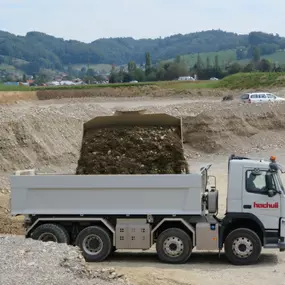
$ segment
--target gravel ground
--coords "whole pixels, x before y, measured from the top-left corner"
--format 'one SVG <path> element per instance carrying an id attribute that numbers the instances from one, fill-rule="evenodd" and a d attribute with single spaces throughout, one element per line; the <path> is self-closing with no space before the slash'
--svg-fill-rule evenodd
<path id="1" fill-rule="evenodd" d="M 115 270 L 107 268 L 93 269 L 89 269 L 77 248 L 63 244 L 59 244 L 51 242 L 45 243 L 28 239 L 22 237 L 0 236 L 0 285 L 7 285 L 68 285 L 72 284 L 81 285 L 103 285 L 120 284 L 124 285 L 129 283 L 123 275 L 117 274 Z"/>

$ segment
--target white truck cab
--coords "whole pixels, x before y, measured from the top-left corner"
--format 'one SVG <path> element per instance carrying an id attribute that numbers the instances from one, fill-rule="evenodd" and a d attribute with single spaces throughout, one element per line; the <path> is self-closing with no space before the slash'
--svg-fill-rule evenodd
<path id="1" fill-rule="evenodd" d="M 234 227 L 243 227 L 252 229 L 255 233 L 259 235 L 262 244 L 264 248 L 280 248 L 281 250 L 285 248 L 284 238 L 285 236 L 285 198 L 284 187 L 279 172 L 283 172 L 280 166 L 276 162 L 276 157 L 272 156 L 269 161 L 259 160 L 254 160 L 243 157 L 231 157 L 229 161 L 229 171 L 228 182 L 227 203 L 225 217 L 221 223 L 228 229 L 225 231 L 231 231 L 230 223 Z"/>
<path id="2" fill-rule="evenodd" d="M 135 249 L 148 250 L 154 243 L 160 261 L 175 264 L 187 262 L 193 249 L 220 252 L 223 248 L 226 256 L 232 264 L 247 265 L 256 262 L 259 258 L 262 248 L 275 248 L 281 251 L 285 250 L 285 223 L 284 188 L 280 176 L 282 169 L 276 162 L 276 157 L 271 157 L 269 161 L 251 159 L 232 155 L 228 161 L 227 207 L 223 218 L 218 218 L 218 192 L 216 185 L 210 186 L 208 173 L 211 165 L 201 168 L 199 173 L 166 175 L 67 175 L 39 174 L 34 171 L 17 171 L 11 178 L 11 212 L 12 216 L 25 215 L 26 237 L 38 240 L 65 243 L 79 246 L 85 259 L 89 261 L 101 261 L 106 259 L 117 249 Z"/>

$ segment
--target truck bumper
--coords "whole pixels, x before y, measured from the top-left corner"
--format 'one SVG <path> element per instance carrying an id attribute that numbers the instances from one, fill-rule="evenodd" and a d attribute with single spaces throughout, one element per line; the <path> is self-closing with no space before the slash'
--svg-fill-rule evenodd
<path id="1" fill-rule="evenodd" d="M 283 237 L 282 236 L 278 243 L 278 247 L 280 252 L 281 252 L 285 251 L 285 242 Z"/>
<path id="2" fill-rule="evenodd" d="M 279 241 L 278 244 L 279 251 L 281 252 L 285 251 L 285 242 L 283 241 Z"/>

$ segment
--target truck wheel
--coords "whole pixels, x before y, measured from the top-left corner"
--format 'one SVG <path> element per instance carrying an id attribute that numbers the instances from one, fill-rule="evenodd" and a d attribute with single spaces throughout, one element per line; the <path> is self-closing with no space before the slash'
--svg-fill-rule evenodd
<path id="1" fill-rule="evenodd" d="M 192 244 L 192 240 L 190 236 L 184 231 L 178 228 L 171 228 L 162 232 L 158 237 L 156 244 L 156 250 L 159 258 L 161 262 L 167 263 L 178 264 L 185 263 L 189 258 L 192 252 L 193 245 Z"/>
<path id="2" fill-rule="evenodd" d="M 97 226 L 91 226 L 82 230 L 79 234 L 76 240 L 76 244 L 79 246 L 86 261 L 97 262 L 105 260 L 110 254 L 113 247 L 112 243 L 111 238 L 108 232 L 102 228 Z"/>
<path id="3" fill-rule="evenodd" d="M 45 242 L 51 241 L 59 243 L 65 243 L 69 244 L 70 242 L 70 238 L 69 234 L 63 226 L 55 224 L 43 224 L 39 226 L 32 232 L 31 237 L 33 238 L 31 239 L 39 240 Z"/>
<path id="4" fill-rule="evenodd" d="M 260 239 L 256 233 L 249 229 L 245 228 L 240 228 L 230 232 L 225 241 L 225 254 L 227 258 L 232 264 L 237 265 L 248 265 L 256 262 L 259 258 L 262 249 L 262 245 Z"/>

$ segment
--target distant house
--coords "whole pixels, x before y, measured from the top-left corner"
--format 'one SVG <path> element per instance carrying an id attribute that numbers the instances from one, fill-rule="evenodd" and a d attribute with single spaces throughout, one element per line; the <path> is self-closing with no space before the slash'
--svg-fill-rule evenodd
<path id="1" fill-rule="evenodd" d="M 4 82 L 4 85 L 11 86 L 19 86 L 19 82 Z"/>

